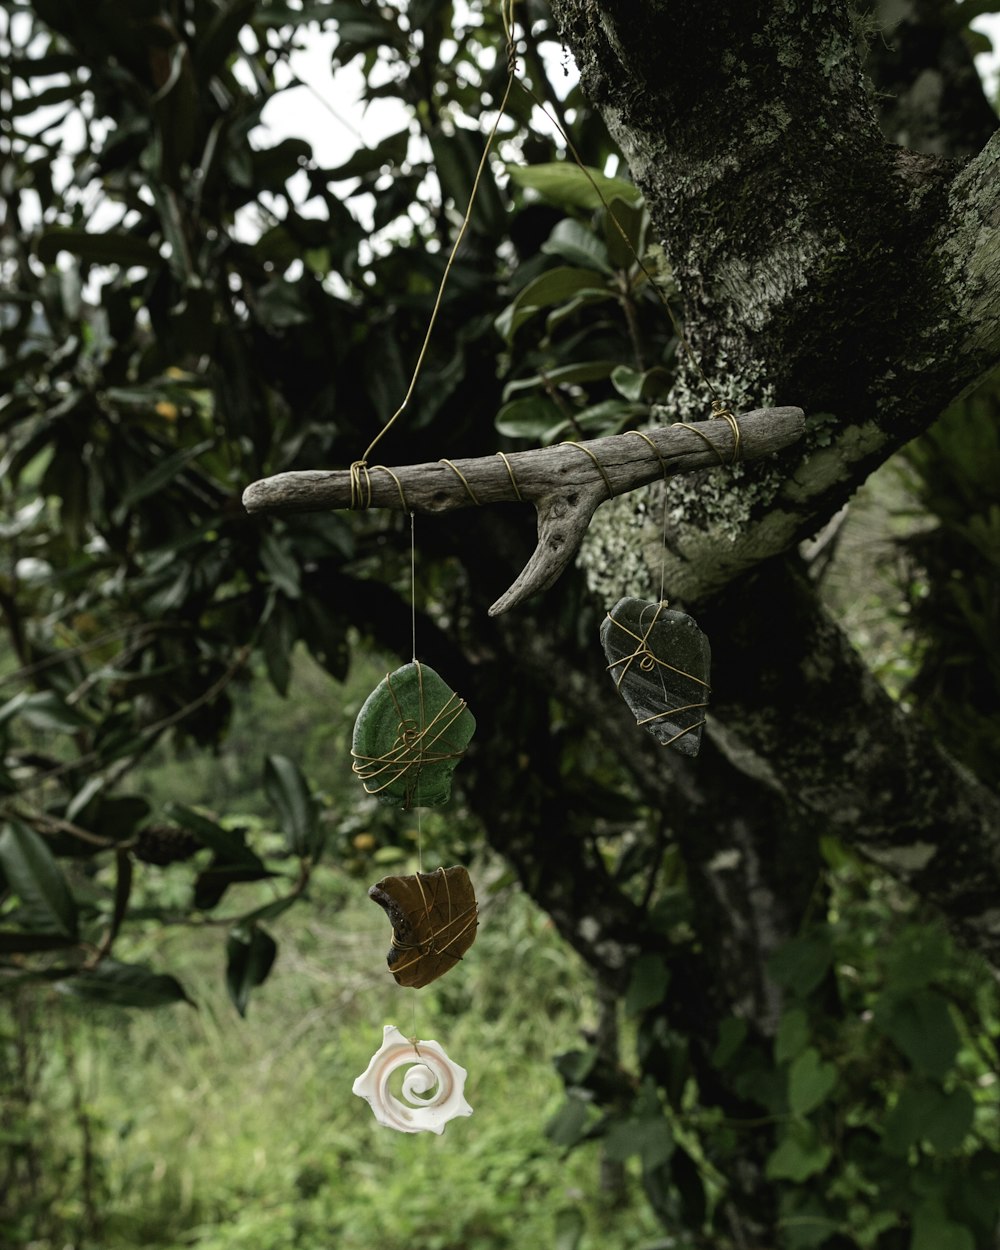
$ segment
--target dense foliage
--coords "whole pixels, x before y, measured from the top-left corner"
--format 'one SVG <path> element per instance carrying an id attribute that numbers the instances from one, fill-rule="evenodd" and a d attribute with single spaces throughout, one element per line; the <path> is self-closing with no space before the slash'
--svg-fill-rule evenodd
<path id="1" fill-rule="evenodd" d="M 0 712 L 0 989 L 23 1005 L 55 988 L 98 1003 L 145 1008 L 192 999 L 182 968 L 162 959 L 154 937 L 163 923 L 224 921 L 228 993 L 240 1014 L 273 970 L 279 926 L 320 891 L 319 874 L 347 873 L 359 883 L 412 846 L 412 831 L 333 779 L 349 769 L 343 732 L 323 762 L 273 740 L 243 774 L 258 792 L 215 811 L 162 794 L 143 769 L 165 749 L 202 757 L 225 749 L 236 706 L 252 681 L 289 691 L 297 645 L 340 681 L 356 653 L 373 645 L 406 658 L 410 639 L 408 533 L 376 513 L 250 520 L 239 503 L 248 482 L 290 468 L 343 466 L 355 460 L 403 396 L 482 147 L 482 116 L 502 95 L 506 71 L 498 13 L 448 5 L 187 0 L 3 0 L 5 188 L 0 323 L 4 647 Z M 681 832 L 643 781 L 643 764 L 604 705 L 511 673 L 519 640 L 483 615 L 531 545 L 529 517 L 474 510 L 455 521 L 417 522 L 420 651 L 477 705 L 481 736 L 460 773 L 456 809 L 424 820 L 425 852 L 471 860 L 485 840 L 507 855 L 532 842 L 516 869 L 529 893 L 563 902 L 556 923 L 587 954 L 582 922 L 603 900 L 576 892 L 565 865 L 583 855 L 629 918 L 621 936 L 642 949 L 612 976 L 593 953 L 605 1008 L 593 1036 L 557 1059 L 567 1096 L 548 1133 L 566 1149 L 598 1139 L 607 1165 L 633 1163 L 672 1246 L 738 1245 L 736 1209 L 773 1223 L 783 1247 L 977 1248 L 995 1237 L 1000 1189 L 996 987 L 920 905 L 822 830 L 796 866 L 805 907 L 799 931 L 769 959 L 770 1033 L 712 1002 L 697 963 L 705 944 Z M 538 132 L 535 102 L 517 91 L 450 279 L 412 407 L 380 452 L 390 464 L 475 454 L 636 427 L 675 380 L 675 342 L 660 305 L 588 181 Z M 928 590 L 913 607 L 919 666 L 909 695 L 928 717 L 962 725 L 958 749 L 987 781 L 996 743 L 996 472 L 975 472 L 997 448 L 944 459 L 928 440 L 911 460 L 939 526 L 909 544 Z M 293 83 L 290 55 L 319 28 L 336 31 L 335 66 L 361 61 L 369 98 L 401 101 L 400 131 L 334 169 L 319 169 L 305 140 L 270 142 L 259 124 L 269 98 Z M 521 69 L 596 173 L 635 250 L 645 251 L 648 220 L 599 117 L 576 88 L 560 99 L 541 54 L 559 48 L 543 4 L 533 4 Z M 539 660 L 591 678 L 599 608 L 573 574 L 528 617 L 527 633 L 553 648 Z M 983 654 L 954 650 L 958 625 L 979 637 Z M 944 426 L 938 445 L 969 447 Z M 569 1218 L 562 1245 L 584 1236 Z"/>

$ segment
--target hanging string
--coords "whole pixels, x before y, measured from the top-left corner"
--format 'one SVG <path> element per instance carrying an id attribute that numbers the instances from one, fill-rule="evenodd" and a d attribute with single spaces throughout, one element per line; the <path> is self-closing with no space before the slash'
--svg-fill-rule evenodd
<path id="1" fill-rule="evenodd" d="M 666 548 L 668 528 L 668 508 L 669 498 L 664 491 L 661 544 L 659 602 L 661 606 L 666 606 L 664 595 L 666 571 Z M 650 437 L 642 431 L 627 431 L 632 435 L 643 439 L 649 446 L 660 462 L 664 483 L 668 475 L 666 462 Z"/>
<path id="2" fill-rule="evenodd" d="M 410 512 L 410 584 L 412 651 L 413 662 L 417 664 L 416 625 L 415 527 L 415 514 Z M 418 873 L 423 871 L 422 852 L 422 810 L 420 804 L 420 768 L 417 769 L 415 784 L 415 802 L 417 817 L 417 863 Z M 420 728 L 423 732 L 423 700 L 420 704 L 421 724 Z M 414 1007 L 414 1036 L 416 1036 L 416 1016 Z"/>
<path id="3" fill-rule="evenodd" d="M 627 232 L 616 215 L 598 183 L 585 164 L 566 130 L 545 102 L 523 79 L 517 78 L 519 86 L 555 128 L 563 140 L 575 164 L 585 176 L 625 245 L 666 311 L 675 335 L 699 377 L 713 398 L 713 417 L 732 417 L 716 389 L 707 376 L 664 292 L 653 274 L 638 254 Z M 512 28 L 513 0 L 510 1 L 510 17 L 506 7 L 502 10 L 508 49 L 513 45 L 513 32 Z"/>
<path id="4" fill-rule="evenodd" d="M 359 461 L 352 465 L 352 475 L 356 466 L 360 469 L 367 465 L 368 460 L 374 449 L 408 407 L 422 369 L 431 337 L 443 299 L 444 292 L 459 249 L 470 224 L 478 190 L 516 78 L 516 53 L 514 44 L 512 19 L 514 0 L 504 0 L 503 23 L 507 38 L 507 81 L 496 117 L 490 129 L 474 178 L 465 214 L 451 250 L 438 288 L 423 340 L 406 393 L 399 406 L 372 441 Z"/>
<path id="5" fill-rule="evenodd" d="M 410 587 L 411 609 L 411 628 L 412 658 L 413 662 L 417 663 L 416 628 L 416 609 L 415 600 L 416 596 L 415 565 L 415 514 L 410 511 Z"/>
<path id="6" fill-rule="evenodd" d="M 507 77 L 503 94 L 494 120 L 490 128 L 475 175 L 463 219 L 448 257 L 436 294 L 424 336 L 407 389 L 399 406 L 372 440 L 361 458 L 351 464 L 352 508 L 367 508 L 371 502 L 371 485 L 368 473 L 368 460 L 375 448 L 408 408 L 424 364 L 447 284 L 459 250 L 469 227 L 479 188 L 515 83 L 519 86 L 555 128 L 575 164 L 585 176 L 631 255 L 665 310 L 675 335 L 701 381 L 712 397 L 713 416 L 729 420 L 734 432 L 733 464 L 739 457 L 739 431 L 735 419 L 704 370 L 659 282 L 640 256 L 600 186 L 584 163 L 580 154 L 563 125 L 536 91 L 518 76 L 517 49 L 514 25 L 515 0 L 501 0 L 501 17 L 505 36 Z"/>

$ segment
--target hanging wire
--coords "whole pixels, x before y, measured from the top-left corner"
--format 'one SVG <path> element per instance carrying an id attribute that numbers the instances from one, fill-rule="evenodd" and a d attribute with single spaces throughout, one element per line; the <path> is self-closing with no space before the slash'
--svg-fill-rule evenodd
<path id="1" fill-rule="evenodd" d="M 448 258 L 436 295 L 425 334 L 407 390 L 400 405 L 372 441 L 359 461 L 354 463 L 359 469 L 365 466 L 374 449 L 408 407 L 424 363 L 429 344 L 442 302 L 445 289 L 458 252 L 469 226 L 480 184 L 516 79 L 516 49 L 513 39 L 513 26 L 512 19 L 514 0 L 504 0 L 503 19 L 506 34 L 507 78 L 504 92 L 494 121 L 491 127 L 477 168 L 464 217 Z"/>
<path id="2" fill-rule="evenodd" d="M 629 252 L 664 308 L 677 339 L 700 379 L 712 397 L 712 416 L 728 420 L 734 431 L 733 463 L 738 459 L 740 435 L 733 415 L 706 374 L 660 284 L 639 254 L 596 179 L 587 167 L 565 128 L 546 103 L 518 74 L 517 47 L 514 23 L 515 0 L 502 0 L 501 11 L 505 40 L 507 78 L 502 98 L 487 138 L 474 178 L 467 206 L 438 287 L 424 336 L 408 386 L 400 405 L 375 436 L 360 459 L 352 463 L 352 507 L 364 509 L 371 503 L 371 487 L 367 465 L 372 452 L 408 408 L 424 364 L 447 284 L 459 250 L 469 227 L 480 185 L 515 83 L 519 86 L 555 128 L 561 137 L 572 160 L 587 179 Z"/>

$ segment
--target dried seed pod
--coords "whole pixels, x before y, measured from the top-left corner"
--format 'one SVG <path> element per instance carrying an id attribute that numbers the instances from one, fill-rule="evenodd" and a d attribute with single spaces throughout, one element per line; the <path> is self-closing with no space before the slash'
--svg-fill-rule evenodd
<path id="1" fill-rule="evenodd" d="M 141 830 L 137 837 L 134 850 L 136 858 L 142 862 L 157 866 L 165 866 L 190 859 L 202 845 L 193 834 L 176 826 L 165 824 L 150 824 Z"/>

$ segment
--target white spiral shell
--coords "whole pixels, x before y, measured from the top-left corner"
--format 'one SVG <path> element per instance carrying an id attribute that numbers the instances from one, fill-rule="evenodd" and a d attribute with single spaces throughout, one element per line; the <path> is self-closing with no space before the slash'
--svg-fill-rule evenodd
<path id="1" fill-rule="evenodd" d="M 353 1082 L 353 1093 L 368 1101 L 378 1122 L 397 1131 L 411 1133 L 428 1131 L 440 1134 L 452 1118 L 471 1115 L 473 1110 L 464 1098 L 464 1087 L 468 1071 L 452 1061 L 436 1041 L 413 1041 L 407 1038 L 393 1025 L 385 1025 L 383 1043 L 371 1059 L 365 1072 Z M 406 1065 L 412 1065 L 402 1080 L 403 1102 L 389 1092 L 389 1078 L 396 1069 Z M 413 1095 L 423 1095 L 436 1090 L 430 1098 L 413 1101 Z"/>

